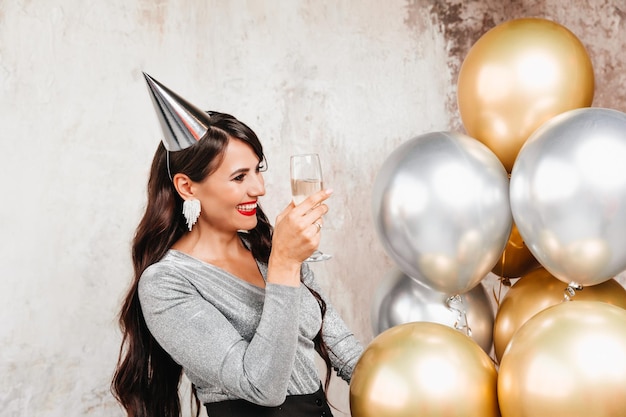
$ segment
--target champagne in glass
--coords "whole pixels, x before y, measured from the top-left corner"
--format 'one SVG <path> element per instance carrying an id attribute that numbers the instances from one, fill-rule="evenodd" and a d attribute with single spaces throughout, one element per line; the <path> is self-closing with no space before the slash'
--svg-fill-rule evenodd
<path id="1" fill-rule="evenodd" d="M 318 154 L 303 154 L 291 156 L 290 161 L 291 187 L 294 204 L 298 205 L 309 196 L 323 189 L 323 182 L 321 166 Z M 333 255 L 325 254 L 317 249 L 310 257 L 305 260 L 307 262 L 315 262 L 330 259 Z"/>
<path id="2" fill-rule="evenodd" d="M 294 204 L 298 205 L 303 201 L 310 195 L 322 190 L 323 186 L 322 181 L 318 179 L 295 179 L 291 178 L 291 184 Z"/>

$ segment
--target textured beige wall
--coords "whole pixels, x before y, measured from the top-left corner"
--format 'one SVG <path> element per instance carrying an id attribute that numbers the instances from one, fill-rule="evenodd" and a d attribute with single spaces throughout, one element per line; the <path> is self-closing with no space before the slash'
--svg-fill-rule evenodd
<path id="1" fill-rule="evenodd" d="M 462 60 L 474 41 L 494 25 L 516 17 L 539 16 L 554 19 L 574 32 L 588 48 L 596 73 L 597 90 L 594 105 L 626 111 L 626 8 L 622 1 L 572 0 L 564 8 L 561 1 L 352 1 L 278 0 L 271 1 L 113 0 L 105 2 L 20 0 L 0 2 L 0 136 L 2 143 L 3 200 L 0 216 L 0 416 L 108 416 L 122 415 L 109 393 L 109 383 L 120 341 L 114 317 L 131 274 L 128 246 L 143 206 L 146 174 L 160 134 L 141 72 L 146 71 L 200 106 L 233 113 L 256 129 L 266 146 L 270 169 L 266 176 L 268 195 L 261 201 L 272 217 L 289 201 L 288 154 L 315 150 L 322 155 L 327 184 L 335 189 L 322 246 L 336 258 L 314 267 L 329 295 L 364 344 L 370 341 L 369 304 L 380 278 L 393 266 L 376 238 L 370 211 L 372 182 L 385 157 L 405 140 L 428 131 L 462 129 L 457 112 L 455 80 Z M 334 380 L 330 400 L 348 415 L 348 387 Z M 498 285 L 493 277 L 487 277 L 486 285 Z"/>

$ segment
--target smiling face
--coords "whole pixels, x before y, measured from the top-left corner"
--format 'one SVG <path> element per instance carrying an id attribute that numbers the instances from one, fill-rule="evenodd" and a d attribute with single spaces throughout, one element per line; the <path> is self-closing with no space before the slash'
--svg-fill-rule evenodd
<path id="1" fill-rule="evenodd" d="M 239 230 L 252 230 L 257 224 L 256 210 L 257 206 L 257 198 L 266 194 L 262 172 L 263 166 L 251 146 L 240 140 L 231 138 L 224 151 L 223 158 L 217 169 L 201 182 L 194 182 L 191 187 L 194 197 L 200 201 L 201 207 L 200 222 L 207 224 L 210 228 L 228 232 L 235 232 Z"/>

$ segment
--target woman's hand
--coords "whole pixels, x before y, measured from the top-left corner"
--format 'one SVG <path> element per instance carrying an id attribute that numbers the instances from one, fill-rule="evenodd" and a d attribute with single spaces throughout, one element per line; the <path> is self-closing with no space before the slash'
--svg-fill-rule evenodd
<path id="1" fill-rule="evenodd" d="M 328 206 L 323 203 L 332 194 L 332 190 L 322 190 L 310 196 L 297 206 L 292 202 L 278 215 L 275 224 L 272 242 L 272 248 L 268 268 L 268 282 L 286 285 L 298 286 L 300 281 L 300 267 L 303 261 L 315 251 L 319 245 L 321 237 L 321 230 L 323 223 L 323 217 L 328 211 Z"/>

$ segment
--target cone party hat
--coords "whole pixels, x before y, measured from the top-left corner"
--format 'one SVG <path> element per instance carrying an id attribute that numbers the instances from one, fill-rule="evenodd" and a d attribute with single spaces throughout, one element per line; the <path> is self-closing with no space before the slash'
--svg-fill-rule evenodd
<path id="1" fill-rule="evenodd" d="M 185 149 L 193 145 L 205 135 L 211 124 L 209 115 L 184 99 L 144 72 L 144 75 L 147 82 L 152 100 L 164 135 L 163 140 L 163 144 L 168 151 L 177 151 Z"/>

